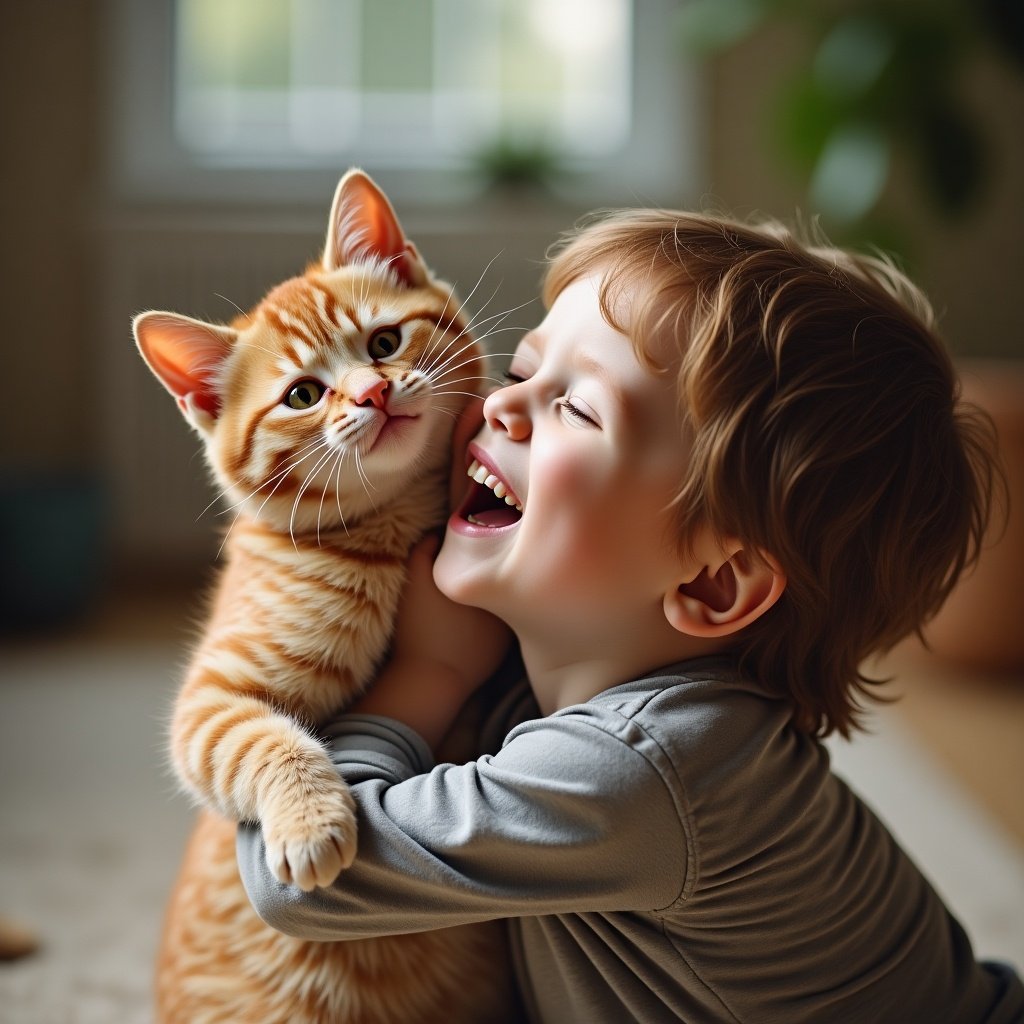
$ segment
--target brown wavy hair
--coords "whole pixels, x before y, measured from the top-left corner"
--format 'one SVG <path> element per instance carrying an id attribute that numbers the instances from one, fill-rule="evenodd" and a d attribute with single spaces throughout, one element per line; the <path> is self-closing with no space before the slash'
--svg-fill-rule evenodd
<path id="1" fill-rule="evenodd" d="M 789 581 L 779 602 L 737 637 L 740 661 L 768 690 L 791 701 L 796 727 L 811 734 L 848 733 L 858 726 L 864 696 L 876 696 L 879 683 L 862 672 L 863 659 L 920 630 L 934 616 L 961 575 L 978 557 L 996 497 L 1004 488 L 991 423 L 980 411 L 961 402 L 958 377 L 925 297 L 891 262 L 881 257 L 852 254 L 803 237 L 775 222 L 749 223 L 703 214 L 650 210 L 608 213 L 570 233 L 553 251 L 543 285 L 548 306 L 570 281 L 595 272 L 602 273 L 601 308 L 606 321 L 628 335 L 644 363 L 660 372 L 678 372 L 682 440 L 690 455 L 674 509 L 682 548 L 703 524 L 779 561 Z M 679 346 L 677 367 L 657 367 L 646 340 L 667 335 Z"/>

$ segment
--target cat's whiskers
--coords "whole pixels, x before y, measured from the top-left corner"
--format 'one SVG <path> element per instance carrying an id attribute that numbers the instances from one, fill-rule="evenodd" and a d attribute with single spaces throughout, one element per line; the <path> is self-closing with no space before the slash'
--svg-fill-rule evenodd
<path id="1" fill-rule="evenodd" d="M 445 322 L 445 317 L 454 294 L 452 291 L 448 291 L 444 306 L 440 315 L 431 332 L 431 334 L 424 348 L 424 352 L 417 360 L 417 366 L 427 353 L 431 352 L 435 344 L 434 340 L 439 330 L 442 330 L 442 336 L 446 332 L 453 326 L 455 318 L 459 315 L 457 311 L 452 318 Z"/>
<path id="2" fill-rule="evenodd" d="M 231 508 L 237 507 L 238 510 L 226 532 L 217 553 L 217 558 L 219 559 L 234 527 L 244 512 L 244 504 L 254 496 L 262 488 L 272 481 L 277 480 L 270 492 L 261 504 L 252 518 L 258 520 L 264 508 L 288 475 L 304 461 L 316 453 L 317 448 L 326 443 L 323 439 L 319 439 L 307 444 L 301 451 L 313 448 L 300 458 L 291 463 L 282 470 L 270 477 L 261 484 L 244 499 Z"/>
<path id="3" fill-rule="evenodd" d="M 432 364 L 436 364 L 455 345 L 466 338 L 471 345 L 474 341 L 472 334 L 473 322 L 494 298 L 500 286 L 500 281 L 499 284 L 488 298 L 481 309 L 473 318 L 452 337 L 447 342 L 440 352 L 436 352 L 436 345 L 428 346 L 417 361 L 418 365 L 429 360 Z M 458 311 L 445 326 L 444 331 L 448 332 L 462 316 L 469 299 L 462 303 Z M 442 341 L 445 335 L 442 333 Z"/>
<path id="4" fill-rule="evenodd" d="M 494 263 L 502 254 L 504 250 L 500 250 L 486 265 L 477 280 L 470 292 L 460 306 L 459 313 L 463 311 L 468 303 L 471 299 Z M 483 308 L 486 308 L 487 303 L 485 303 Z M 488 303 L 492 300 L 488 299 Z"/>
<path id="5" fill-rule="evenodd" d="M 484 304 L 470 320 L 464 333 L 478 332 L 483 325 L 496 321 L 495 326 L 489 329 L 476 339 L 479 342 L 494 333 L 499 326 L 513 313 L 533 304 L 536 300 L 531 298 L 515 306 L 484 317 L 483 314 L 497 293 L 497 288 Z"/>
<path id="6" fill-rule="evenodd" d="M 518 333 L 522 330 L 517 327 L 501 327 L 502 323 L 513 313 L 532 303 L 532 299 L 517 306 L 483 319 L 476 326 L 472 321 L 467 327 L 465 332 L 449 344 L 430 364 L 425 370 L 432 380 L 441 376 L 440 372 L 454 359 L 458 359 L 474 341 L 472 340 L 458 351 L 440 363 L 438 361 L 453 344 L 473 330 L 477 326 L 495 321 L 494 325 L 481 335 L 475 339 L 475 343 L 481 346 L 485 340 L 505 331 L 514 331 Z M 481 356 L 475 357 L 482 359 L 491 358 L 494 354 L 484 352 Z"/>
<path id="7" fill-rule="evenodd" d="M 360 453 L 358 448 L 353 448 L 354 461 L 358 476 L 362 483 L 367 497 L 375 513 L 379 510 L 370 492 L 377 489 L 369 479 L 363 466 Z"/>
<path id="8" fill-rule="evenodd" d="M 344 455 L 344 450 L 339 448 L 336 451 L 335 468 L 327 475 L 318 510 L 317 519 L 317 546 L 319 547 L 321 543 L 321 522 L 324 504 L 329 489 L 330 489 L 332 478 L 339 470 L 341 461 Z"/>
<path id="9" fill-rule="evenodd" d="M 446 372 L 445 367 L 462 356 L 467 350 L 478 348 L 480 340 L 473 337 L 466 331 L 451 341 L 440 354 L 428 360 L 428 353 L 424 353 L 416 362 L 415 368 L 423 372 L 426 377 L 432 381 Z M 460 366 L 470 361 L 489 358 L 488 353 L 481 350 L 478 354 L 456 365 Z M 441 357 L 456 343 L 465 338 L 465 343 L 455 352 L 450 354 L 442 361 Z"/>
<path id="10" fill-rule="evenodd" d="M 444 379 L 465 369 L 475 363 L 486 363 L 488 360 L 507 357 L 509 353 L 485 353 L 469 357 L 454 365 L 440 371 L 425 374 L 435 389 L 463 381 L 476 380 L 491 380 L 495 379 L 487 375 L 464 375 L 444 381 Z"/>
<path id="11" fill-rule="evenodd" d="M 500 251 L 487 263 L 467 297 L 460 304 L 458 308 L 445 325 L 442 336 L 461 318 L 465 309 L 493 264 L 503 252 Z M 434 336 L 441 322 L 438 323 L 422 358 L 428 357 L 432 353 Z M 465 328 L 442 350 L 441 355 L 456 341 L 467 333 L 469 329 Z M 500 287 L 501 281 L 494 291 L 480 309 L 484 309 L 493 299 Z M 442 320 L 452 297 L 454 293 L 449 293 L 442 315 Z"/>
<path id="12" fill-rule="evenodd" d="M 273 497 L 277 490 L 290 473 L 309 458 L 317 454 L 318 450 L 326 446 L 328 442 L 323 437 L 319 437 L 298 451 L 305 451 L 304 455 L 292 462 L 283 469 L 266 480 L 257 491 L 275 479 L 278 481 L 256 511 L 254 518 L 258 518 L 266 505 Z"/>
<path id="13" fill-rule="evenodd" d="M 256 344 L 250 340 L 242 338 L 240 335 L 237 343 L 253 350 L 264 352 L 276 360 L 280 357 L 280 353 L 272 349 L 261 346 Z"/>
<path id="14" fill-rule="evenodd" d="M 417 366 L 429 361 L 435 362 L 444 356 L 450 347 L 470 335 L 470 326 L 462 326 L 447 342 L 441 352 L 436 352 L 437 348 L 456 324 L 462 320 L 469 300 L 475 292 L 482 280 L 481 276 L 467 300 L 462 302 L 457 310 L 446 320 L 444 316 L 455 293 L 449 293 L 445 306 L 426 346 L 417 360 Z M 497 286 L 494 291 L 484 304 L 484 308 L 492 301 L 497 292 Z M 437 339 L 438 330 L 442 335 Z"/>
<path id="15" fill-rule="evenodd" d="M 345 456 L 348 454 L 345 449 L 339 449 L 339 458 L 336 464 L 335 473 L 335 500 L 338 513 L 342 525 L 347 535 L 349 532 L 342 508 L 341 503 L 341 469 Z"/>
<path id="16" fill-rule="evenodd" d="M 214 295 L 233 306 L 237 311 L 251 323 L 251 318 L 248 312 L 243 309 L 239 305 L 229 298 L 221 293 L 214 292 Z"/>
<path id="17" fill-rule="evenodd" d="M 293 503 L 289 520 L 289 534 L 296 552 L 298 548 L 294 530 L 295 517 L 303 496 L 317 473 L 324 464 L 330 460 L 335 450 L 325 438 L 323 443 L 327 450 L 317 461 L 305 478 L 297 493 Z"/>
<path id="18" fill-rule="evenodd" d="M 497 336 L 498 334 L 512 332 L 523 336 L 528 329 L 519 324 L 506 327 L 497 325 L 486 332 L 477 339 L 481 343 L 490 338 Z M 503 353 L 507 355 L 510 353 Z"/>
<path id="19" fill-rule="evenodd" d="M 496 321 L 495 329 L 500 326 L 511 314 L 533 304 L 536 300 L 531 298 L 514 307 L 490 315 L 482 319 L 478 319 L 490 303 L 490 299 L 472 319 L 467 327 L 467 331 L 479 331 L 481 325 Z M 477 339 L 479 341 L 493 333 L 494 329 L 490 329 Z"/>
<path id="20" fill-rule="evenodd" d="M 236 513 L 226 531 L 217 552 L 216 560 L 219 560 L 227 543 L 235 524 L 242 515 L 242 510 L 240 509 Z"/>
<path id="21" fill-rule="evenodd" d="M 302 459 L 298 459 L 268 478 L 260 482 L 252 491 L 237 502 L 227 506 L 218 512 L 218 516 L 226 514 L 232 510 L 245 504 L 261 490 L 274 480 L 287 474 L 301 463 Z M 197 517 L 197 521 L 215 504 L 228 495 L 230 488 L 225 488 L 207 505 Z M 321 444 L 323 439 L 315 438 L 291 454 L 295 456 Z"/>
<path id="22" fill-rule="evenodd" d="M 428 379 L 433 380 L 438 377 L 444 372 L 444 368 L 454 360 L 458 359 L 465 353 L 470 350 L 474 350 L 478 351 L 478 347 L 475 341 L 471 338 L 467 338 L 466 342 L 458 351 L 451 354 L 440 364 L 434 363 L 421 367 L 423 373 Z M 483 354 L 469 356 L 466 361 L 478 360 L 485 357 Z"/>
<path id="23" fill-rule="evenodd" d="M 438 392 L 439 395 L 444 396 L 454 395 L 455 396 L 465 396 L 471 398 L 481 398 L 479 392 L 472 391 L 450 390 L 451 391 Z M 448 411 L 446 410 L 438 410 L 441 411 Z"/>
<path id="24" fill-rule="evenodd" d="M 451 393 L 451 387 L 475 381 L 484 382 L 496 386 L 504 386 L 508 381 L 502 377 L 484 373 L 464 374 L 445 381 L 438 381 L 433 384 L 433 393 L 437 395 Z"/>

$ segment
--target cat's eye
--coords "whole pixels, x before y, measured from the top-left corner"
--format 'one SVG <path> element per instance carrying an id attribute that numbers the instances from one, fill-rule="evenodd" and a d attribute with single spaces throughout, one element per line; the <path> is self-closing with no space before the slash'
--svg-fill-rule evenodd
<path id="1" fill-rule="evenodd" d="M 375 332 L 371 337 L 368 344 L 368 354 L 375 360 L 385 359 L 395 354 L 401 346 L 401 336 L 398 330 L 394 328 L 384 328 Z"/>
<path id="2" fill-rule="evenodd" d="M 296 410 L 303 410 L 315 406 L 320 400 L 324 392 L 322 386 L 314 380 L 304 380 L 292 386 L 285 397 L 285 404 Z"/>

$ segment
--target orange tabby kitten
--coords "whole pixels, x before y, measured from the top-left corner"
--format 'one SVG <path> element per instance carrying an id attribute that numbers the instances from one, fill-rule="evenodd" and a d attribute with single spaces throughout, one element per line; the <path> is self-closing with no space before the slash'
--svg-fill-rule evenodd
<path id="1" fill-rule="evenodd" d="M 322 263 L 273 289 L 249 314 L 223 327 L 164 312 L 143 313 L 133 323 L 140 352 L 205 442 L 208 462 L 238 515 L 226 539 L 226 560 L 210 621 L 177 700 L 171 731 L 172 764 L 187 790 L 203 805 L 169 908 L 157 974 L 158 1020 L 176 1024 L 247 1024 L 467 1022 L 500 1020 L 509 1001 L 500 924 L 345 943 L 303 942 L 275 932 L 260 921 L 245 897 L 235 862 L 235 822 L 259 819 L 266 838 L 268 863 L 277 877 L 307 890 L 330 884 L 356 855 L 354 804 L 314 729 L 366 687 L 386 651 L 411 545 L 444 517 L 450 428 L 479 374 L 480 353 L 450 287 L 434 279 L 405 237 L 384 194 L 361 172 L 351 171 L 338 183 Z"/>

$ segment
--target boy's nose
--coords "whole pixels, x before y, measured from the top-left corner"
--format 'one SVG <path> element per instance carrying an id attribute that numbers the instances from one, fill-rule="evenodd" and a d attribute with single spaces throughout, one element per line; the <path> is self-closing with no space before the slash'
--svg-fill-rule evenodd
<path id="1" fill-rule="evenodd" d="M 513 440 L 523 440 L 530 436 L 531 424 L 523 396 L 518 393 L 518 385 L 511 385 L 493 392 L 485 399 L 483 408 L 484 418 L 488 425 L 497 430 L 503 430 Z"/>

